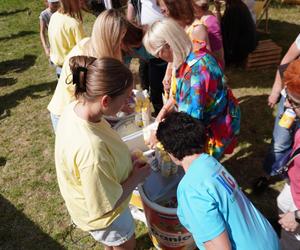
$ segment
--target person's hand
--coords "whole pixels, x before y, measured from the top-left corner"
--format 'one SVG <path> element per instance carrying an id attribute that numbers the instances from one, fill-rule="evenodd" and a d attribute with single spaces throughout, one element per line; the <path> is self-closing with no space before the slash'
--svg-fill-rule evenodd
<path id="1" fill-rule="evenodd" d="M 268 106 L 271 108 L 275 108 L 273 107 L 277 104 L 280 94 L 277 94 L 271 93 L 269 97 L 268 98 Z"/>
<path id="2" fill-rule="evenodd" d="M 133 113 L 134 112 L 134 108 L 133 108 L 128 105 L 124 105 L 121 110 L 123 112 L 127 114 L 128 115 Z"/>
<path id="3" fill-rule="evenodd" d="M 218 12 L 220 12 L 221 8 L 221 4 L 220 0 L 214 0 L 215 11 L 216 10 Z"/>
<path id="4" fill-rule="evenodd" d="M 150 166 L 145 160 L 141 159 L 138 159 L 133 162 L 133 168 L 132 172 L 131 177 L 137 185 L 140 183 L 142 183 L 150 174 L 151 170 Z"/>
<path id="5" fill-rule="evenodd" d="M 298 226 L 299 224 L 296 222 L 294 212 L 287 212 L 289 213 L 281 214 L 279 216 L 280 218 L 278 222 L 284 230 L 294 232 Z"/>
<path id="6" fill-rule="evenodd" d="M 169 93 L 171 86 L 171 76 L 173 75 L 166 73 L 162 82 L 163 84 L 165 93 Z"/>
<path id="7" fill-rule="evenodd" d="M 134 108 L 131 104 L 130 101 L 131 97 L 129 97 L 125 102 L 123 106 L 120 111 L 124 112 L 125 113 L 128 115 L 133 113 L 134 112 Z"/>
<path id="8" fill-rule="evenodd" d="M 156 135 L 156 130 L 152 130 L 150 134 L 150 138 L 148 143 L 147 145 L 152 149 L 154 149 L 156 145 L 158 142 Z"/>

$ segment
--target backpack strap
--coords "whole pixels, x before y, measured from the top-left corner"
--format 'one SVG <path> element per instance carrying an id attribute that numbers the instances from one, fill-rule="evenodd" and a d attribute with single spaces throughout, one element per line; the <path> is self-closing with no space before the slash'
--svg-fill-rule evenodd
<path id="1" fill-rule="evenodd" d="M 283 167 L 281 171 L 283 174 L 283 172 L 287 172 L 290 165 L 294 160 L 296 158 L 300 155 L 300 147 L 298 147 L 291 155 L 289 160 L 288 161 Z"/>

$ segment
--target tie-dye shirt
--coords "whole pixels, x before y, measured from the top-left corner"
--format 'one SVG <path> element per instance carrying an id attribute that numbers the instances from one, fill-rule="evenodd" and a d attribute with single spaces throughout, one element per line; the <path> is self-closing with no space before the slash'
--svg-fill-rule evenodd
<path id="1" fill-rule="evenodd" d="M 231 153 L 235 146 L 236 142 L 236 136 L 239 132 L 240 128 L 240 111 L 238 103 L 233 95 L 231 90 L 225 83 L 225 76 L 214 57 L 206 50 L 205 46 L 194 46 L 194 51 L 190 53 L 183 64 L 177 69 L 173 78 L 173 86 L 172 91 L 178 107 L 178 111 L 182 111 L 188 113 L 193 117 L 202 120 L 206 127 L 209 138 L 206 151 L 207 152 L 217 158 L 219 158 L 225 153 Z"/>

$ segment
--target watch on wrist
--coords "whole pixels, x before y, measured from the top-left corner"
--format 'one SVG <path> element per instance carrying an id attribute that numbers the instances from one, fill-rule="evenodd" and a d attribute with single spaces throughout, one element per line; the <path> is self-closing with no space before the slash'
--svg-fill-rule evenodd
<path id="1" fill-rule="evenodd" d="M 296 222 L 300 224 L 300 210 L 296 210 L 295 212 L 294 210 L 294 214 Z"/>

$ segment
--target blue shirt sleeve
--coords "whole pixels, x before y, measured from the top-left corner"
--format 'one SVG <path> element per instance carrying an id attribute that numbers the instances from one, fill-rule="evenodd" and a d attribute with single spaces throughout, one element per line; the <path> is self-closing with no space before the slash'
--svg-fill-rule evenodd
<path id="1" fill-rule="evenodd" d="M 218 209 L 218 203 L 214 199 L 209 188 L 202 184 L 196 187 L 187 186 L 185 187 L 180 186 L 177 191 L 178 201 L 178 207 L 177 212 L 180 222 L 191 232 L 196 243 L 199 248 L 204 242 L 211 240 L 215 238 L 219 235 L 226 229 L 224 220 L 221 214 Z"/>

